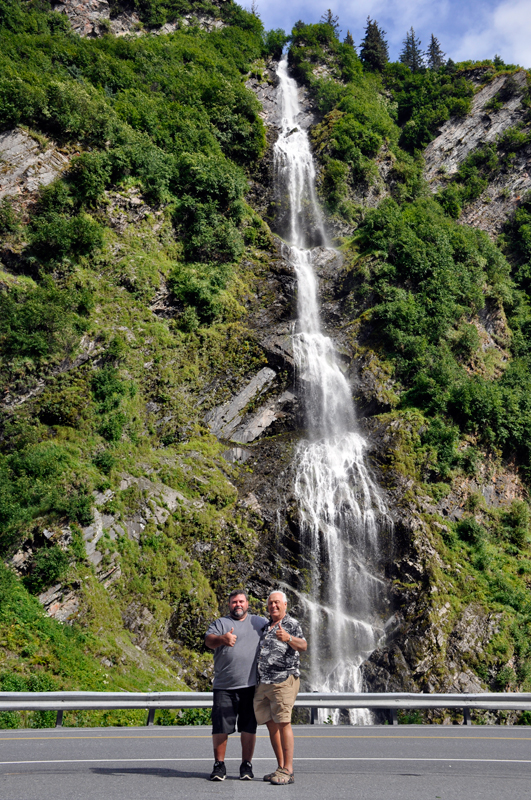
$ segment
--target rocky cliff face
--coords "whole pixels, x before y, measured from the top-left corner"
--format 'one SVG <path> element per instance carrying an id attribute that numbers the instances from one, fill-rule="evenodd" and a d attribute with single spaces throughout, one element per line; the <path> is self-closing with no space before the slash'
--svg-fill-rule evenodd
<path id="1" fill-rule="evenodd" d="M 47 420 L 42 406 L 58 391 L 60 404 L 69 399 L 59 380 L 73 374 L 87 393 L 92 372 L 103 364 L 111 332 L 130 350 L 125 374 L 137 377 L 144 400 L 135 409 L 137 429 L 182 447 L 178 454 L 166 455 L 162 445 L 119 474 L 116 485 L 101 486 L 91 497 L 93 522 L 31 533 L 10 562 L 20 576 L 26 576 L 36 550 L 50 542 L 66 553 L 79 533 L 91 574 L 46 586 L 38 597 L 48 614 L 60 622 L 87 624 L 102 614 L 112 618 L 115 631 L 128 631 L 128 640 L 117 635 L 118 658 L 168 658 L 191 687 L 208 687 L 209 661 L 201 652 L 201 633 L 231 584 L 244 583 L 255 597 L 256 609 L 276 580 L 296 588 L 302 579 L 297 511 L 293 491 L 293 452 L 304 433 L 291 339 L 295 315 L 296 280 L 279 237 L 267 235 L 258 247 L 250 247 L 240 266 L 242 318 L 214 337 L 183 344 L 184 336 L 168 345 L 160 319 L 174 326 L 182 310 L 169 289 L 167 264 L 156 261 L 162 251 L 175 259 L 175 237 L 164 207 L 152 207 L 135 187 L 106 192 L 97 213 L 107 226 L 111 242 L 96 274 L 110 294 L 95 313 L 110 326 L 103 338 L 83 336 L 72 354 L 33 377 L 31 386 L 5 394 L 0 409 L 8 414 L 21 409 Z M 352 319 L 350 304 L 351 267 L 341 255 L 322 248 L 316 258 L 325 331 L 334 339 L 339 361 L 353 388 L 362 433 L 367 438 L 372 471 L 386 494 L 394 526 L 383 542 L 386 576 L 393 602 L 385 638 L 363 669 L 370 690 L 479 691 L 491 685 L 502 664 L 511 666 L 512 653 L 500 645 L 485 657 L 493 642 L 502 642 L 506 623 L 501 612 L 489 610 L 470 589 L 466 566 L 447 557 L 444 544 L 452 534 L 451 524 L 471 515 L 479 521 L 527 496 L 516 466 L 486 453 L 474 469 L 428 491 L 419 470 L 408 459 L 426 424 L 413 414 L 394 413 L 400 388 L 377 348 L 359 339 L 359 321 Z M 447 121 L 425 152 L 425 178 L 434 193 L 446 185 L 469 154 L 524 121 L 521 101 L 527 74 L 487 76 L 483 70 L 468 76 L 478 87 L 470 115 Z M 16 127 L 0 135 L 0 197 L 11 197 L 26 214 L 39 190 L 67 170 L 75 149 L 68 149 Z M 531 147 L 525 146 L 495 176 L 481 196 L 465 209 L 459 221 L 496 235 L 530 186 Z M 275 61 L 269 61 L 253 70 L 246 82 L 261 102 L 268 143 L 266 154 L 249 179 L 248 203 L 273 227 L 276 213 L 272 151 L 277 132 Z M 106 0 L 57 5 L 81 36 L 140 34 L 140 20 L 133 12 L 112 19 Z M 509 330 L 496 299 L 488 296 L 484 309 L 470 317 L 493 375 L 503 374 L 508 362 Z M 375 160 L 379 178 L 354 190 L 353 199 L 362 206 L 375 206 L 391 192 L 393 159 L 384 146 Z M 164 34 L 194 20 L 207 30 L 224 25 L 220 18 L 188 15 L 157 30 Z M 300 89 L 304 125 L 313 130 L 320 121 L 306 92 Z M 8 266 L 19 254 L 2 250 L 8 286 L 17 285 L 20 276 Z M 172 373 L 172 365 L 180 357 L 187 368 Z M 146 280 L 145 261 L 159 265 Z M 140 297 L 145 301 L 141 309 L 126 300 Z M 196 362 L 194 347 L 207 354 Z M 295 593 L 292 597 L 295 614 L 300 613 Z"/>
<path id="2" fill-rule="evenodd" d="M 137 36 L 147 32 L 139 16 L 135 11 L 131 10 L 111 15 L 111 10 L 108 0 L 66 0 L 53 5 L 54 10 L 67 16 L 74 32 L 83 37 L 94 37 L 109 32 L 116 36 L 132 35 Z M 192 12 L 181 15 L 178 20 L 154 27 L 154 32 L 159 35 L 172 33 L 180 27 L 186 27 L 190 25 L 197 25 L 207 31 L 218 29 L 224 26 L 223 21 L 210 14 L 206 14 L 201 11 L 196 13 Z M 219 5 L 227 0 L 218 0 L 212 4 Z"/>
<path id="3" fill-rule="evenodd" d="M 486 71 L 480 69 L 467 76 L 478 84 L 470 114 L 463 118 L 451 119 L 442 126 L 439 134 L 426 149 L 424 174 L 433 192 L 443 187 L 448 179 L 455 175 L 463 161 L 478 148 L 488 143 L 495 143 L 509 130 L 524 123 L 526 119 L 526 109 L 522 103 L 522 94 L 527 86 L 527 73 L 523 70 L 511 75 L 504 74 L 493 77 Z M 531 188 L 531 146 L 526 146 L 517 151 L 509 164 L 503 166 L 493 178 L 484 192 L 465 209 L 460 219 L 462 223 L 484 230 L 493 236 L 499 234 L 504 224 L 514 211 L 523 195 Z M 487 79 L 486 85 L 481 84 Z"/>

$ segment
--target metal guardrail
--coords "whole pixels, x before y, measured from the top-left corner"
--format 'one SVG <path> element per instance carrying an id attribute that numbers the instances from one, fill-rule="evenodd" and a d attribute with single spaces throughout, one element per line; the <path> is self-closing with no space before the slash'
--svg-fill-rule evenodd
<path id="1" fill-rule="evenodd" d="M 424 694 L 420 693 L 303 693 L 298 694 L 295 707 L 310 709 L 312 725 L 316 720 L 316 710 L 320 708 L 330 709 L 335 708 L 347 709 L 360 708 L 390 712 L 393 726 L 398 724 L 397 710 L 403 710 L 444 708 L 448 709 L 459 708 L 463 710 L 465 724 L 471 725 L 470 709 L 497 710 L 531 710 L 531 693 Z M 0 711 L 23 711 L 48 710 L 57 711 L 56 728 L 62 725 L 64 711 L 72 710 L 148 709 L 147 725 L 153 725 L 156 709 L 212 708 L 213 692 L 149 692 L 145 693 L 109 692 L 0 692 Z"/>

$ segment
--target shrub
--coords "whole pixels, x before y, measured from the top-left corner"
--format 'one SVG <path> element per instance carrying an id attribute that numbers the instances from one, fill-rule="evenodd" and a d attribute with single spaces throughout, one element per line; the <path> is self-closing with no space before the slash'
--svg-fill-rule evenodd
<path id="1" fill-rule="evenodd" d="M 78 523 L 82 526 L 88 526 L 94 521 L 94 517 L 92 507 L 93 499 L 86 488 L 70 495 L 65 505 L 65 512 L 68 519 Z"/>
<path id="2" fill-rule="evenodd" d="M 108 441 L 118 441 L 121 439 L 126 420 L 125 414 L 119 411 L 111 414 L 101 422 L 98 428 L 98 432 L 102 437 Z"/>
<path id="3" fill-rule="evenodd" d="M 108 450 L 104 450 L 95 454 L 93 458 L 93 462 L 95 465 L 103 474 L 108 475 L 110 474 L 116 462 L 115 458 Z"/>
<path id="4" fill-rule="evenodd" d="M 99 200 L 110 181 L 112 170 L 110 159 L 107 153 L 84 153 L 72 160 L 71 167 L 71 177 L 74 184 L 76 193 L 81 200 L 89 204 L 94 204 Z"/>
<path id="5" fill-rule="evenodd" d="M 94 373 L 91 380 L 92 391 L 95 399 L 106 407 L 113 407 L 114 398 L 122 396 L 126 393 L 127 386 L 119 377 L 118 370 L 110 364 L 106 364 Z"/>
<path id="6" fill-rule="evenodd" d="M 17 215 L 14 210 L 10 198 L 4 197 L 0 203 L 0 235 L 3 236 L 14 233 L 18 230 L 20 224 Z"/>
<path id="7" fill-rule="evenodd" d="M 460 539 L 465 542 L 477 545 L 485 539 L 485 529 L 472 517 L 467 517 L 459 521 L 456 526 L 456 530 Z"/>
<path id="8" fill-rule="evenodd" d="M 79 214 L 69 218 L 55 213 L 33 218 L 30 228 L 30 244 L 35 253 L 46 261 L 54 262 L 60 261 L 69 255 L 76 256 L 89 254 L 94 250 L 101 247 L 103 243 L 103 231 L 101 225 L 86 214 Z"/>
<path id="9" fill-rule="evenodd" d="M 32 593 L 37 593 L 61 580 L 65 575 L 69 565 L 69 559 L 67 554 L 57 546 L 40 548 L 34 555 L 29 575 L 24 580 L 25 584 Z"/>
<path id="10" fill-rule="evenodd" d="M 264 41 L 264 51 L 266 55 L 276 59 L 280 59 L 284 47 L 290 39 L 283 30 L 279 28 L 279 29 L 270 30 L 265 34 Z"/>
<path id="11" fill-rule="evenodd" d="M 189 330 L 194 328 L 194 314 L 202 323 L 211 322 L 219 316 L 222 310 L 220 294 L 225 287 L 228 277 L 228 264 L 181 264 L 176 266 L 169 277 L 169 285 L 175 298 L 186 306 L 194 309 L 194 313 L 188 312 L 183 322 Z"/>

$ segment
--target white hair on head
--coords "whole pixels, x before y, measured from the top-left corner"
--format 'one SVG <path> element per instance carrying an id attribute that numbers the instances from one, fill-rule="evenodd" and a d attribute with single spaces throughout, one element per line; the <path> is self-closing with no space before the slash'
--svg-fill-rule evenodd
<path id="1" fill-rule="evenodd" d="M 268 602 L 272 595 L 276 594 L 280 594 L 281 595 L 284 602 L 287 603 L 288 601 L 286 594 L 283 591 L 279 590 L 273 590 L 267 598 Z"/>

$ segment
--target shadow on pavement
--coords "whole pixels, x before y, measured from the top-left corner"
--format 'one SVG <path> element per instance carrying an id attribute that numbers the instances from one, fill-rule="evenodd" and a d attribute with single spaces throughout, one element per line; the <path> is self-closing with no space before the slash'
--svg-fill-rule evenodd
<path id="1" fill-rule="evenodd" d="M 197 772 L 155 767 L 147 768 L 138 767 L 134 768 L 104 767 L 91 768 L 92 773 L 106 776 L 117 775 L 136 775 L 153 776 L 165 778 L 194 778 L 208 780 L 209 772 Z"/>

